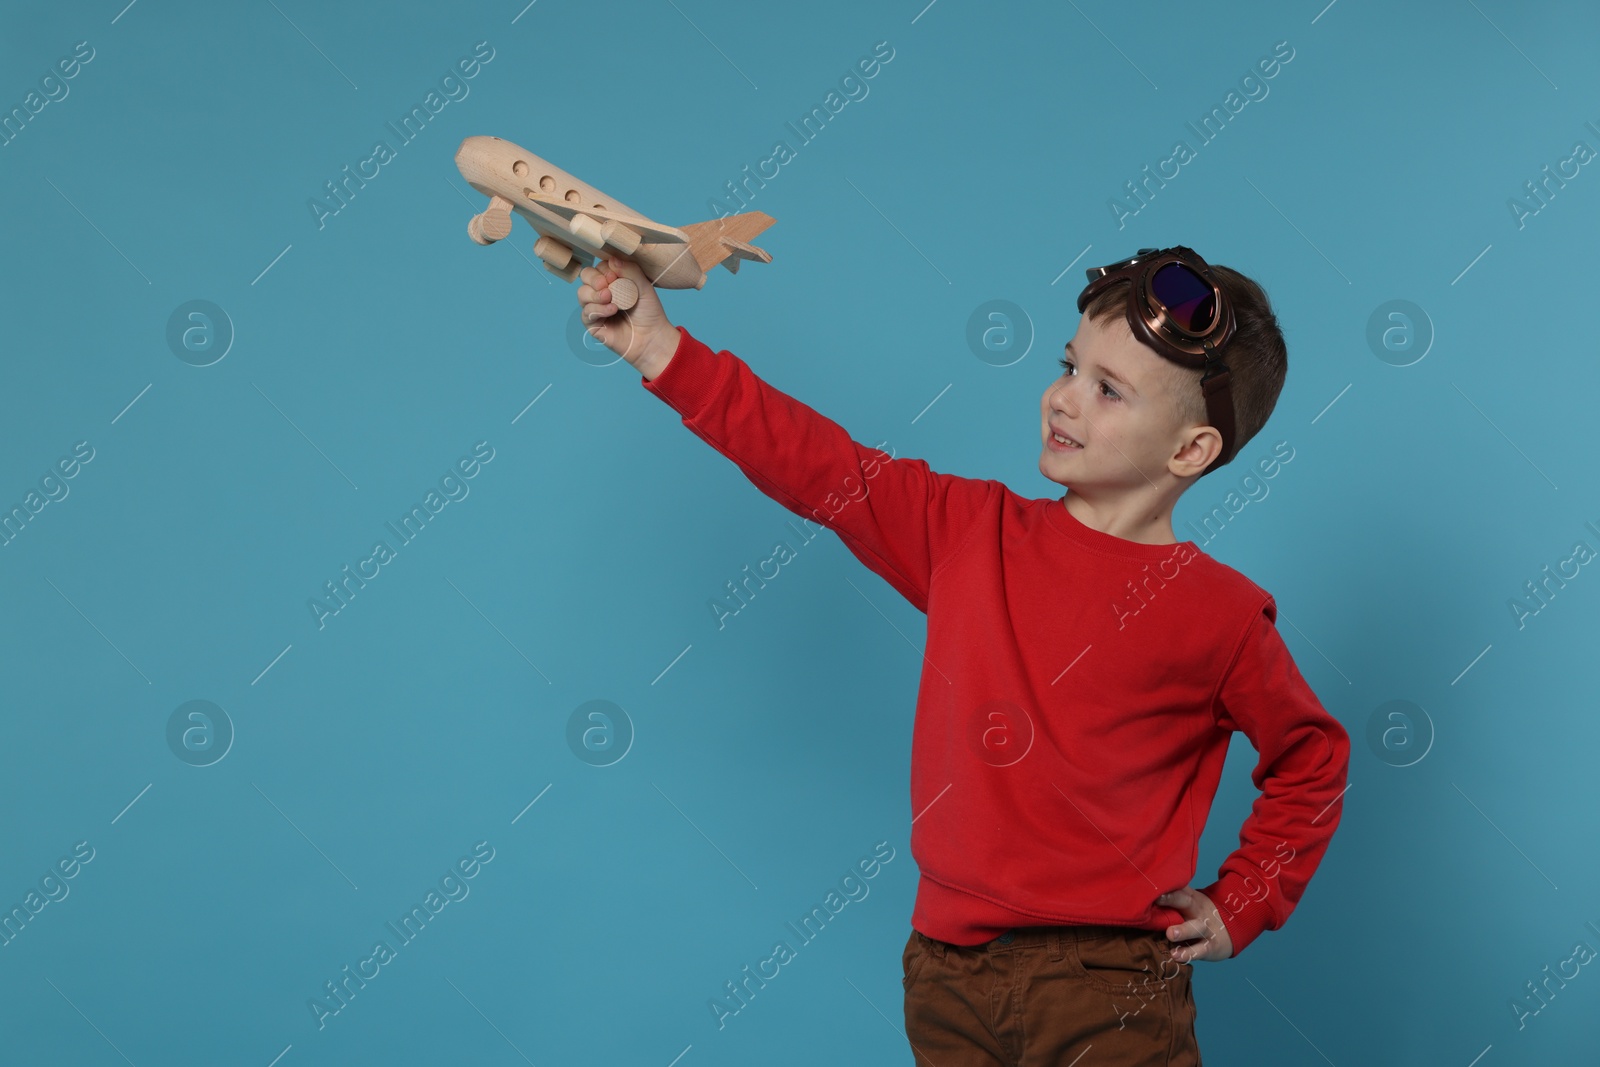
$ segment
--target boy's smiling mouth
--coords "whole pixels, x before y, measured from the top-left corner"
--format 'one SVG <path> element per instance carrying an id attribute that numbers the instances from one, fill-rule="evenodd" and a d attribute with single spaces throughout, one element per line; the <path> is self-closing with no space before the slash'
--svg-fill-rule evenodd
<path id="1" fill-rule="evenodd" d="M 1079 450 L 1084 447 L 1081 442 L 1067 435 L 1058 433 L 1052 427 L 1046 437 L 1046 444 L 1053 450 L 1060 451 Z"/>

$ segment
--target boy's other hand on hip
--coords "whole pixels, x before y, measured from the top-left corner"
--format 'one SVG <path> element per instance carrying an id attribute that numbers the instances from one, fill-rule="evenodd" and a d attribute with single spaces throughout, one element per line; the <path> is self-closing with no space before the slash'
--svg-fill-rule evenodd
<path id="1" fill-rule="evenodd" d="M 1162 894 L 1156 902 L 1179 911 L 1185 916 L 1186 922 L 1166 928 L 1166 937 L 1179 945 L 1172 950 L 1172 958 L 1180 962 L 1191 962 L 1195 960 L 1218 961 L 1231 958 L 1233 951 L 1231 938 L 1214 903 L 1206 895 L 1190 886 Z"/>
<path id="2" fill-rule="evenodd" d="M 611 257 L 580 271 L 580 285 L 577 292 L 583 324 L 590 333 L 632 365 L 648 380 L 659 374 L 673 356 L 679 340 L 678 332 L 667 319 L 655 288 L 638 265 L 629 260 Z M 637 287 L 637 301 L 630 310 L 621 311 L 613 301 L 610 286 L 619 278 L 626 278 Z"/>

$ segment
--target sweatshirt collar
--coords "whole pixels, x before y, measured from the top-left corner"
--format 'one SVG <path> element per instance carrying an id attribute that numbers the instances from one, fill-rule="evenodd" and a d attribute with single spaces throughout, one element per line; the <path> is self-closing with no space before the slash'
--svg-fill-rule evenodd
<path id="1" fill-rule="evenodd" d="M 1089 527 L 1076 518 L 1065 505 L 1065 498 L 1046 501 L 1044 513 L 1049 524 L 1071 540 L 1088 549 L 1104 554 L 1145 561 L 1170 558 L 1182 546 L 1187 545 L 1192 552 L 1199 552 L 1193 541 L 1182 541 L 1164 544 L 1141 543 L 1114 536 Z"/>

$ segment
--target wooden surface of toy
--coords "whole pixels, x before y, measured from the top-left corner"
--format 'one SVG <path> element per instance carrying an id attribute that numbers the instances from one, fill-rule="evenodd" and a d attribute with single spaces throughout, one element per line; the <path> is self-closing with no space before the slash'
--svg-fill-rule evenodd
<path id="1" fill-rule="evenodd" d="M 610 287 L 611 300 L 621 311 L 630 309 L 637 303 L 638 295 L 638 289 L 636 283 L 626 277 L 619 277 L 611 282 Z"/>
<path id="2" fill-rule="evenodd" d="M 719 264 L 735 274 L 743 261 L 771 262 L 771 254 L 749 242 L 776 221 L 758 210 L 673 228 L 656 222 L 513 143 L 491 135 L 464 138 L 454 159 L 468 185 L 490 198 L 485 210 L 468 221 L 469 238 L 486 246 L 508 237 L 512 231 L 512 214 L 521 215 L 539 235 L 532 249 L 548 271 L 569 282 L 577 278 L 580 270 L 610 256 L 631 260 L 657 288 L 703 288 L 709 270 Z M 639 297 L 636 285 L 620 278 L 611 286 L 613 302 L 622 310 L 633 307 Z"/>

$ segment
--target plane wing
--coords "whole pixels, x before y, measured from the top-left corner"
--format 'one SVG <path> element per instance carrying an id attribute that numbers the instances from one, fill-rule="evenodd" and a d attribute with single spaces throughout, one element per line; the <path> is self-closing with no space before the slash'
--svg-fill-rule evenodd
<path id="1" fill-rule="evenodd" d="M 645 240 L 653 243 L 676 244 L 685 244 L 689 242 L 689 236 L 681 230 L 661 225 L 640 216 L 616 212 L 569 202 L 530 191 L 525 191 L 525 198 L 569 220 L 578 213 L 602 221 L 614 221 L 636 232 Z"/>

